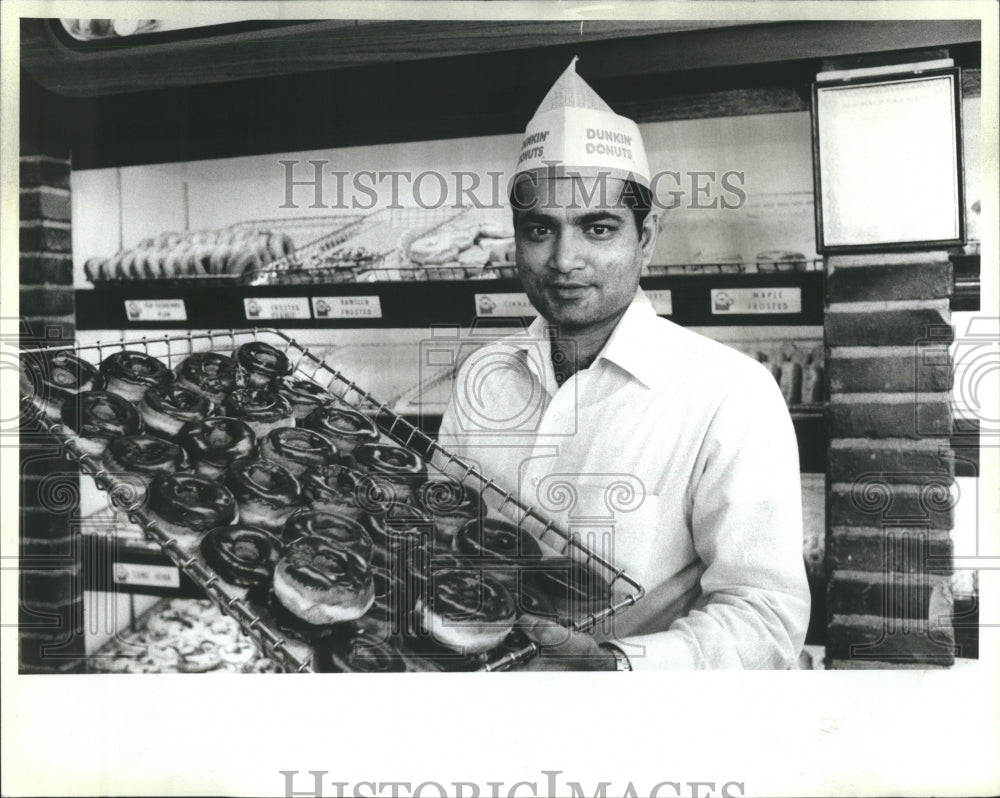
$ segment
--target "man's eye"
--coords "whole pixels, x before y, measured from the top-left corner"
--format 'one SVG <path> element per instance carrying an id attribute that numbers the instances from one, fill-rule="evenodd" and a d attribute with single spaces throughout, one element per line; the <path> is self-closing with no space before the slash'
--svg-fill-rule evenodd
<path id="1" fill-rule="evenodd" d="M 614 232 L 614 228 L 604 224 L 594 224 L 589 227 L 588 231 L 591 236 L 598 238 L 607 238 Z"/>
<path id="2" fill-rule="evenodd" d="M 549 234 L 550 230 L 547 226 L 541 225 L 529 225 L 527 231 L 529 237 L 537 239 L 542 238 Z"/>

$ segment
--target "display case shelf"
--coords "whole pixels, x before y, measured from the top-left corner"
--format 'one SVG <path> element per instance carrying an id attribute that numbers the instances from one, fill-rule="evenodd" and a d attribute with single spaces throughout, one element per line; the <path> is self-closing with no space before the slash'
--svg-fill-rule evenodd
<path id="1" fill-rule="evenodd" d="M 350 283 L 307 285 L 199 287 L 197 291 L 174 287 L 124 284 L 76 291 L 77 328 L 81 330 L 118 330 L 244 328 L 277 324 L 283 328 L 427 328 L 439 325 L 468 325 L 478 318 L 481 325 L 516 326 L 535 316 L 516 279 L 487 280 Z M 819 272 L 790 272 L 771 274 L 761 273 L 647 276 L 641 279 L 642 287 L 650 293 L 660 314 L 683 326 L 737 326 L 760 325 L 821 326 L 823 322 L 823 274 Z"/>

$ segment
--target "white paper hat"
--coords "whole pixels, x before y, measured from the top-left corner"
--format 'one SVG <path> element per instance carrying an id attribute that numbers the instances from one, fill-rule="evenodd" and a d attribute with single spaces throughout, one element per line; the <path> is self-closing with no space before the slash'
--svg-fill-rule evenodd
<path id="1" fill-rule="evenodd" d="M 650 184 L 649 166 L 640 132 L 635 122 L 615 113 L 607 104 L 576 72 L 575 65 L 578 59 L 574 57 L 570 64 L 550 89 L 528 124 L 523 138 L 515 175 L 533 173 L 545 177 L 582 176 L 609 176 L 633 180 L 648 188 Z"/>

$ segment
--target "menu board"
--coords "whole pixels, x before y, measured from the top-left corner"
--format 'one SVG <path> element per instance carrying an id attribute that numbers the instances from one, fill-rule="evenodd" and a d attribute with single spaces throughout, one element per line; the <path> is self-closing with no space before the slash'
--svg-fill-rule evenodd
<path id="1" fill-rule="evenodd" d="M 817 192 L 817 237 L 819 250 L 825 253 L 911 247 L 917 244 L 962 244 L 964 237 L 959 107 L 959 72 L 956 68 L 918 73 L 901 78 L 874 78 L 815 85 L 813 112 Z"/>

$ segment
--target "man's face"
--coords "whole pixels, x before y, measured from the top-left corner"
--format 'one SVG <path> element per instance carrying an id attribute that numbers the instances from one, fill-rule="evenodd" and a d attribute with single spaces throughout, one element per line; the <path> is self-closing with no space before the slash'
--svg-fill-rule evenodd
<path id="1" fill-rule="evenodd" d="M 518 214 L 516 226 L 516 260 L 521 280 L 529 299 L 542 316 L 566 333 L 587 331 L 621 314 L 631 302 L 638 288 L 640 271 L 651 259 L 656 236 L 656 218 L 653 213 L 648 216 L 641 232 L 637 229 L 632 211 L 618 200 L 625 184 L 620 179 L 606 178 L 603 193 L 597 180 L 582 178 L 542 179 L 531 191 L 539 201 Z M 520 192 L 522 202 L 528 192 Z"/>

